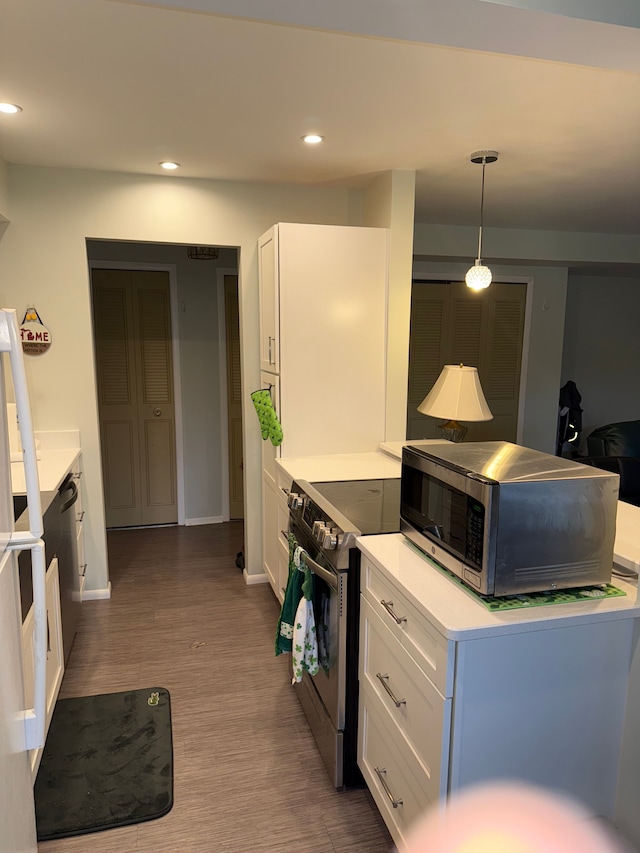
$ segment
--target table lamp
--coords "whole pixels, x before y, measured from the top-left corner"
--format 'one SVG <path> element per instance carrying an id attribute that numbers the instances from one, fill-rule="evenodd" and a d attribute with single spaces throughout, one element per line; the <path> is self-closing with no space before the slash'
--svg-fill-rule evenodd
<path id="1" fill-rule="evenodd" d="M 445 365 L 435 384 L 419 406 L 417 411 L 429 416 L 448 419 L 445 423 L 438 425 L 438 430 L 442 438 L 455 442 L 463 441 L 468 428 L 457 421 L 460 420 L 470 422 L 488 421 L 493 418 L 483 393 L 478 374 L 477 368 L 461 365 Z"/>

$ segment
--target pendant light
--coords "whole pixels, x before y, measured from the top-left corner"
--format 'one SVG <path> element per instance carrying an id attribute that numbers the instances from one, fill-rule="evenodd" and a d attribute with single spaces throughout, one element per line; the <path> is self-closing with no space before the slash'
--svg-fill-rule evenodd
<path id="1" fill-rule="evenodd" d="M 485 169 L 486 164 L 496 162 L 498 158 L 498 152 L 489 150 L 473 152 L 470 156 L 470 162 L 482 165 L 481 203 L 480 210 L 480 219 L 477 257 L 474 264 L 467 272 L 465 276 L 465 281 L 468 287 L 475 290 L 480 290 L 488 287 L 491 282 L 492 278 L 491 270 L 482 264 L 482 241 Z"/>

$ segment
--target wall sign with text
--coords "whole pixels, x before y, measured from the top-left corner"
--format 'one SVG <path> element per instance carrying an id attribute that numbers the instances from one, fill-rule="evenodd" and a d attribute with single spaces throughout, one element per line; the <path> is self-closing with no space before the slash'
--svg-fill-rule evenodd
<path id="1" fill-rule="evenodd" d="M 25 354 L 34 355 L 42 354 L 48 350 L 51 344 L 51 334 L 40 318 L 35 308 L 31 307 L 26 310 L 24 318 L 20 327 L 20 331 L 23 350 Z"/>

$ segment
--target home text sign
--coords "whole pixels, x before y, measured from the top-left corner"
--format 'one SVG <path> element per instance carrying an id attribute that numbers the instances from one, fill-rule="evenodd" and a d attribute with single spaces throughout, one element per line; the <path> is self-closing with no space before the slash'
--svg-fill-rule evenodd
<path id="1" fill-rule="evenodd" d="M 22 323 L 20 327 L 21 340 L 24 353 L 31 355 L 38 355 L 47 351 L 51 344 L 51 335 L 48 329 L 42 322 L 35 308 L 28 308 L 25 313 Z"/>

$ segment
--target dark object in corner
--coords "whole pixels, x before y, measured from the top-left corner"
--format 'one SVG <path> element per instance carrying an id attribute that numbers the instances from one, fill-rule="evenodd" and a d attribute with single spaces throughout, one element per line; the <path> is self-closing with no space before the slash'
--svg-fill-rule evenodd
<path id="1" fill-rule="evenodd" d="M 620 456 L 594 456 L 590 457 L 576 457 L 575 460 L 605 470 L 618 474 L 620 478 L 619 493 L 619 500 L 635 505 L 640 507 L 640 458 Z"/>
<path id="2" fill-rule="evenodd" d="M 619 500 L 640 506 L 640 419 L 607 424 L 592 431 L 587 437 L 588 457 L 577 457 L 576 460 L 619 474 L 620 478 Z"/>
<path id="3" fill-rule="evenodd" d="M 570 380 L 561 387 L 559 397 L 559 410 L 556 455 L 562 456 L 565 442 L 573 448 L 578 448 L 582 431 L 582 409 L 580 405 L 582 399 L 574 381 Z"/>
<path id="4" fill-rule="evenodd" d="M 68 837 L 142 822 L 160 817 L 169 811 L 173 804 L 173 763 L 170 700 L 168 691 L 157 686 L 145 689 L 59 700 L 55 708 L 34 789 L 38 841 Z"/>
<path id="5" fill-rule="evenodd" d="M 239 569 L 244 570 L 245 566 L 244 556 L 242 551 L 241 551 L 236 554 L 235 564 Z"/>

